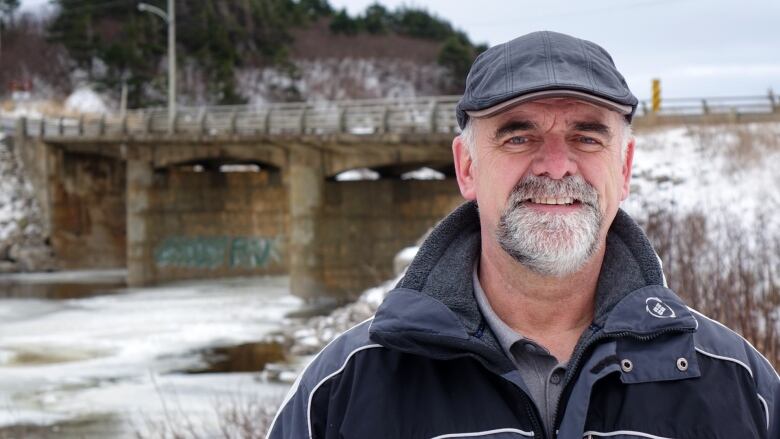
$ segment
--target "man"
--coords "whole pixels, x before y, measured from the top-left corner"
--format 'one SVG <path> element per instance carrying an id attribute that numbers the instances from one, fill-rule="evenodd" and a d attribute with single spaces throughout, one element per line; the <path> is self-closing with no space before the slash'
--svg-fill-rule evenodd
<path id="1" fill-rule="evenodd" d="M 780 438 L 780 379 L 767 361 L 737 334 L 685 306 L 665 284 L 660 264 L 644 233 L 618 206 L 628 196 L 634 145 L 630 125 L 637 103 L 607 52 L 596 44 L 553 32 L 534 32 L 488 50 L 475 61 L 456 111 L 462 134 L 452 141 L 459 190 L 468 201 L 435 227 L 397 287 L 390 292 L 373 319 L 354 327 L 324 349 L 296 382 L 271 427 L 270 438 L 594 438 Z"/>

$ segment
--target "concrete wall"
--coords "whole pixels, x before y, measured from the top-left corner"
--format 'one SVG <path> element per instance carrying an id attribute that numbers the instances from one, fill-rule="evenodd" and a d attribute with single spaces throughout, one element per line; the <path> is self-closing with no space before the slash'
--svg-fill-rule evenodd
<path id="1" fill-rule="evenodd" d="M 328 182 L 325 186 L 325 201 L 322 214 L 318 223 L 319 247 L 323 253 L 322 262 L 322 283 L 326 289 L 325 293 L 339 297 L 354 297 L 364 290 L 393 276 L 393 259 L 398 251 L 413 244 L 432 226 L 453 209 L 463 202 L 454 179 L 421 181 L 385 180 L 346 182 Z"/>
<path id="2" fill-rule="evenodd" d="M 279 172 L 244 173 L 195 172 L 173 169 L 154 171 L 147 213 L 148 252 L 153 255 L 152 280 L 158 282 L 180 279 L 287 273 L 290 259 L 289 242 L 290 230 L 288 190 L 282 183 Z M 341 300 L 354 297 L 365 289 L 391 277 L 393 257 L 401 249 L 414 243 L 435 223 L 462 202 L 454 180 L 427 181 L 377 180 L 379 181 L 325 182 L 324 205 L 316 221 L 315 238 L 319 267 L 312 273 L 322 291 L 317 295 Z M 311 255 L 298 255 L 305 259 Z"/>
<path id="3" fill-rule="evenodd" d="M 148 254 L 152 256 L 151 276 L 155 282 L 181 279 L 246 275 L 278 274 L 286 272 L 287 199 L 287 195 L 278 172 L 221 172 L 215 170 L 200 172 L 178 168 L 154 170 L 146 215 Z"/>
<path id="4" fill-rule="evenodd" d="M 46 165 L 48 169 L 48 216 L 52 245 L 59 266 L 65 269 L 126 267 L 125 186 L 125 162 L 96 155 L 67 153 L 60 149 L 50 149 L 46 154 Z"/>

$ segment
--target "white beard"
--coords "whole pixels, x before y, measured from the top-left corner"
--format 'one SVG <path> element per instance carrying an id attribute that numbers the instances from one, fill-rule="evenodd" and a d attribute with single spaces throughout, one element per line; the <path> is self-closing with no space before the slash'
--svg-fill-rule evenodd
<path id="1" fill-rule="evenodd" d="M 524 179 L 514 188 L 499 222 L 496 235 L 498 242 L 507 253 L 520 263 L 535 272 L 544 276 L 561 277 L 577 272 L 598 249 L 598 235 L 603 219 L 599 209 L 597 192 L 579 175 L 565 177 L 561 180 L 554 180 L 546 177 L 530 176 Z M 571 197 L 580 202 L 579 209 L 572 213 L 540 213 L 527 206 L 524 202 L 531 198 L 564 198 Z"/>

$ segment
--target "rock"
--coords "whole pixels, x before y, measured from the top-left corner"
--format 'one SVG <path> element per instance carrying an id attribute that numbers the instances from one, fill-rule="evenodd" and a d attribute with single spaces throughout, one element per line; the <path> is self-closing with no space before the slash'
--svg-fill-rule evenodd
<path id="1" fill-rule="evenodd" d="M 25 175 L 20 161 L 16 157 L 9 139 L 0 140 L 0 262 L 0 271 L 41 271 L 55 268 L 53 254 L 47 243 L 46 231 L 40 210 L 35 199 L 33 187 Z"/>

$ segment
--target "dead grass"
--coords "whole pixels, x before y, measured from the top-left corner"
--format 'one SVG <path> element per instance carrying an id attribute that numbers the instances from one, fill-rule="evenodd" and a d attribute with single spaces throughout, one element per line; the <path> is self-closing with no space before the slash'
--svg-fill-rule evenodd
<path id="1" fill-rule="evenodd" d="M 712 159 L 719 156 L 728 158 L 724 162 L 724 172 L 731 174 L 754 167 L 761 161 L 765 159 L 767 155 L 780 150 L 780 127 L 776 123 L 762 124 L 744 124 L 716 125 L 692 125 L 687 127 L 688 133 L 695 141 L 703 155 Z"/>
<path id="2" fill-rule="evenodd" d="M 679 216 L 667 211 L 660 210 L 650 213 L 644 227 L 661 258 L 669 286 L 697 310 L 729 326 L 748 340 L 773 363 L 775 369 L 780 368 L 780 294 L 780 236 L 777 231 L 767 230 L 761 213 L 751 227 L 734 215 L 722 212 L 706 214 L 699 212 Z"/>
<path id="3" fill-rule="evenodd" d="M 263 439 L 281 402 L 281 398 L 267 398 L 259 397 L 255 398 L 235 397 L 228 400 L 214 402 L 214 412 L 215 422 L 209 426 L 200 419 L 195 419 L 190 415 L 179 410 L 173 411 L 166 409 L 164 418 L 155 420 L 147 417 L 143 424 L 135 427 L 135 438 L 141 439 Z"/>

